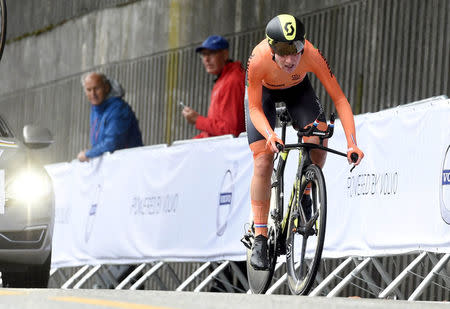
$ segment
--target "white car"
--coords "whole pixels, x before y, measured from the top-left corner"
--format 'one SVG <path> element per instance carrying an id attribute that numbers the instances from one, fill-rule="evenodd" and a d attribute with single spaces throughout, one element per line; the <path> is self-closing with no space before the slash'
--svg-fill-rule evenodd
<path id="1" fill-rule="evenodd" d="M 2 286 L 7 287 L 47 287 L 51 260 L 51 247 L 54 222 L 54 195 L 51 180 L 44 168 L 33 163 L 30 149 L 46 147 L 53 142 L 50 130 L 34 126 L 25 126 L 23 132 L 23 143 L 16 139 L 4 120 L 0 116 L 0 267 Z"/>

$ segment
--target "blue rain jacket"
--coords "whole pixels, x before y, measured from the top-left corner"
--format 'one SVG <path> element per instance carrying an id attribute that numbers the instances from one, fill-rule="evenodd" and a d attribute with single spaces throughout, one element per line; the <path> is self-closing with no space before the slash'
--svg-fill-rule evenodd
<path id="1" fill-rule="evenodd" d="M 86 157 L 91 158 L 99 156 L 106 152 L 112 152 L 116 150 L 141 146 L 143 145 L 141 133 L 138 125 L 138 121 L 130 106 L 120 97 L 108 97 L 102 104 L 95 106 L 91 104 L 90 127 L 90 140 L 92 148 L 86 152 Z"/>

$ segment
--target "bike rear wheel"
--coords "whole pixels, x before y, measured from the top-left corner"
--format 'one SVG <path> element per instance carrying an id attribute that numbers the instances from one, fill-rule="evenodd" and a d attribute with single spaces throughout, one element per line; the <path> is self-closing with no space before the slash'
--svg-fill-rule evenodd
<path id="1" fill-rule="evenodd" d="M 302 183 L 301 188 L 305 188 L 306 184 L 311 183 L 312 216 L 310 220 L 306 221 L 303 215 L 300 214 L 300 204 L 297 200 L 293 205 L 299 205 L 294 207 L 290 214 L 286 242 L 287 251 L 286 256 L 286 260 L 288 283 L 291 293 L 298 295 L 306 295 L 312 287 L 317 272 L 320 264 L 324 241 L 326 225 L 326 191 L 324 177 L 320 168 L 315 165 L 309 165 L 302 175 Z M 294 192 L 301 202 L 303 193 Z"/>
<path id="2" fill-rule="evenodd" d="M 272 280 L 277 259 L 277 254 L 276 249 L 277 243 L 277 230 L 274 222 L 269 213 L 268 228 L 268 246 L 269 266 L 268 270 L 256 270 L 251 266 L 250 261 L 252 250 L 250 249 L 247 250 L 247 275 L 249 283 L 250 289 L 253 294 L 264 294 L 270 286 Z M 278 186 L 272 187 L 271 198 L 271 202 L 270 211 L 277 209 L 279 200 L 278 198 Z M 272 177 L 272 183 L 276 181 L 275 172 Z M 254 234 L 253 226 L 252 222 L 252 231 Z"/>
<path id="3" fill-rule="evenodd" d="M 7 21 L 7 17 L 6 0 L 0 0 L 0 59 L 2 58 L 3 52 L 5 46 L 6 40 L 6 31 Z"/>

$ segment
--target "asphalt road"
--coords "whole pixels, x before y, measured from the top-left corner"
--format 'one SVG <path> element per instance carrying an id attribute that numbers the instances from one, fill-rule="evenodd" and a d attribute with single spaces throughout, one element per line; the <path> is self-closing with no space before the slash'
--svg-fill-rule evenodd
<path id="1" fill-rule="evenodd" d="M 209 293 L 150 291 L 110 290 L 96 290 L 28 289 L 0 289 L 0 308 L 45 309 L 123 308 L 130 309 L 216 309 L 243 308 L 247 309 L 294 308 L 312 308 L 316 309 L 351 308 L 366 309 L 364 308 L 411 309 L 425 308 L 429 309 L 450 308 L 450 303 L 420 302 L 412 302 L 393 300 L 334 298 L 293 296 L 285 295 L 256 295 L 221 293 Z"/>

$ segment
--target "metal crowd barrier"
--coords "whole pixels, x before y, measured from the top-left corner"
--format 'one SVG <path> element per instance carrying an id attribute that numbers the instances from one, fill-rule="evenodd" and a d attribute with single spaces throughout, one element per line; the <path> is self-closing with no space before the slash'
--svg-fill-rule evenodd
<path id="1" fill-rule="evenodd" d="M 416 301 L 420 300 L 433 301 L 448 301 L 450 297 L 450 254 L 422 252 L 412 254 L 392 256 L 374 257 L 349 257 L 341 259 L 323 259 L 314 285 L 308 296 L 377 298 Z M 179 262 L 158 261 L 153 263 L 145 263 L 138 265 L 88 265 L 72 268 L 52 269 L 49 287 L 69 289 L 91 288 L 163 290 L 176 291 L 246 293 L 251 293 L 246 277 L 245 262 L 236 262 L 232 261 L 187 263 Z M 286 284 L 286 268 L 284 260 L 276 264 L 274 278 L 266 294 L 289 294 L 289 290 Z"/>

